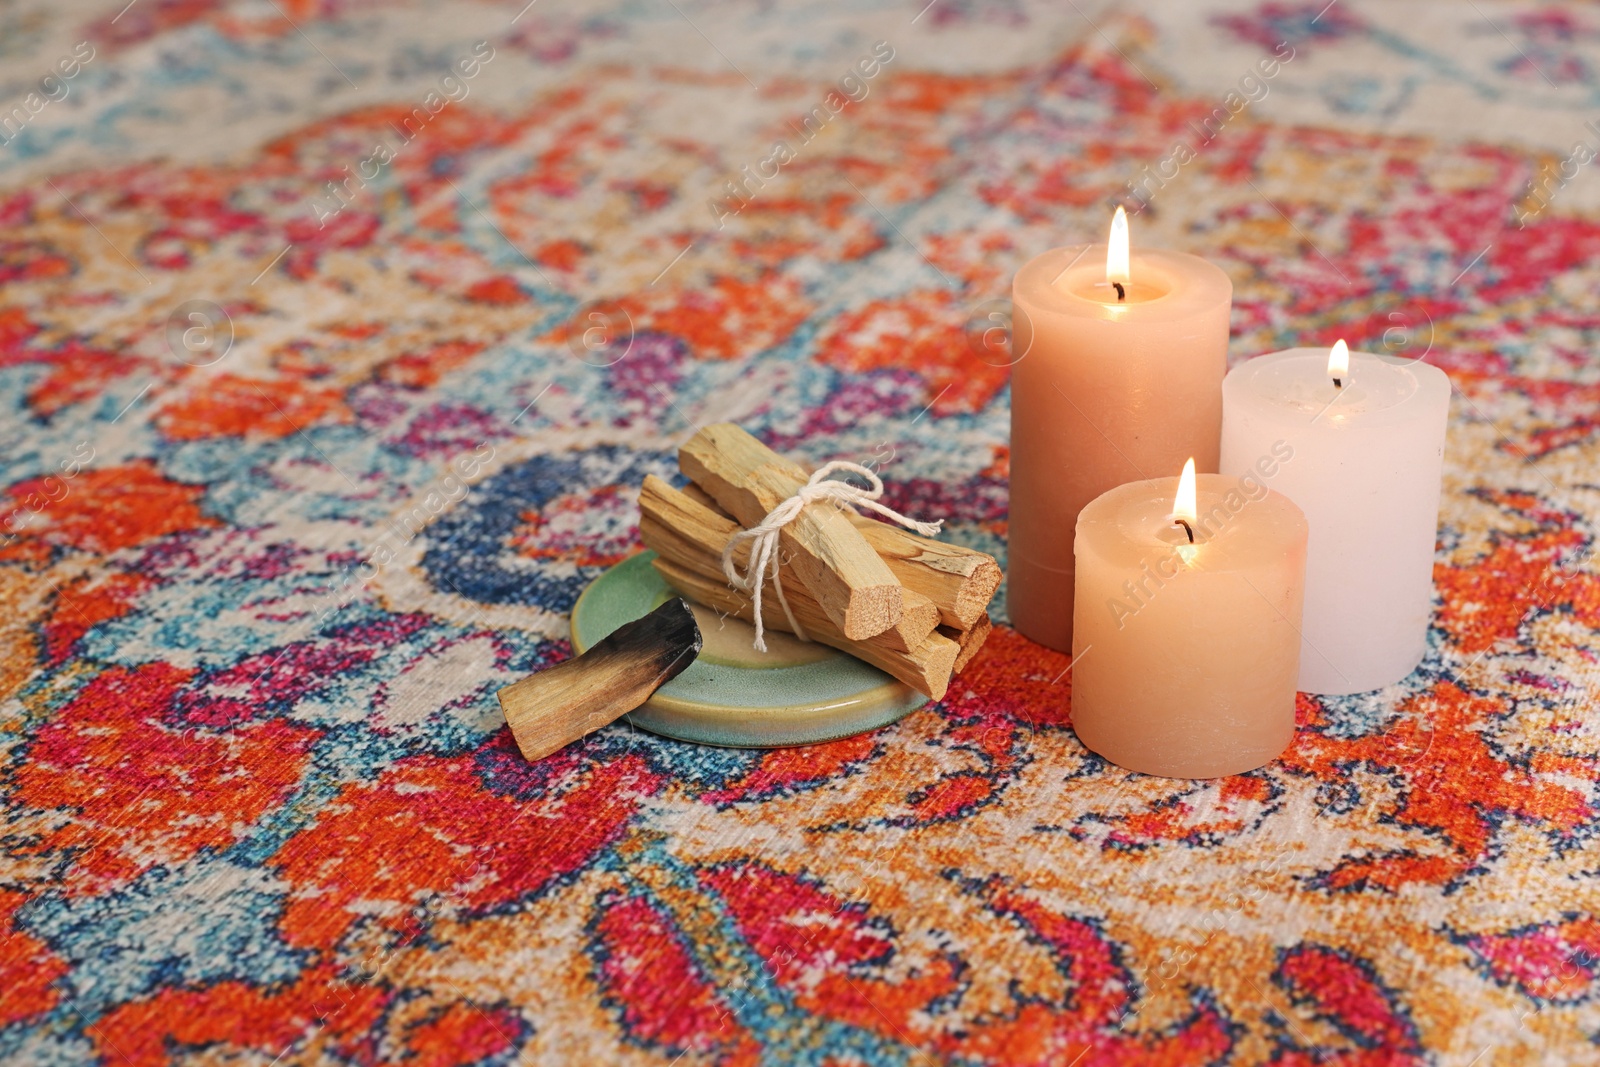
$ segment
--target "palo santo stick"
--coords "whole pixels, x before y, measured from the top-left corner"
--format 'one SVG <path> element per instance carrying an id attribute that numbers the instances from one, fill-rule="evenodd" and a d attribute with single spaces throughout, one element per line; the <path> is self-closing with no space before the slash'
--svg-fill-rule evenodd
<path id="1" fill-rule="evenodd" d="M 953 665 L 960 649 L 955 641 L 935 631 L 915 652 L 898 652 L 870 643 L 848 639 L 812 600 L 803 607 L 791 599 L 791 607 L 811 638 L 859 658 L 938 701 L 947 691 Z M 753 619 L 753 604 L 748 596 L 726 585 L 720 578 L 712 579 L 659 557 L 652 564 L 668 583 L 681 593 L 714 609 L 732 614 L 749 621 Z M 786 624 L 781 608 L 774 601 L 763 598 L 764 625 L 773 629 L 783 629 Z"/>
<path id="2" fill-rule="evenodd" d="M 846 514 L 875 551 L 882 557 L 908 594 L 913 591 L 931 600 L 939 609 L 941 625 L 963 630 L 973 627 L 993 598 L 1004 575 L 993 557 L 985 553 L 924 536 L 846 508 Z M 726 516 L 727 512 L 698 485 L 691 485 L 682 490 L 697 501 Z M 810 475 L 801 467 L 802 479 Z"/>
<path id="3" fill-rule="evenodd" d="M 867 641 L 872 642 L 881 641 L 885 646 L 898 651 L 911 651 L 919 647 L 936 629 L 940 620 L 940 613 L 936 605 L 928 598 L 910 589 L 902 589 L 903 611 L 900 621 L 881 634 Z"/>
<path id="4" fill-rule="evenodd" d="M 641 541 L 661 557 L 709 582 L 729 586 L 720 566 L 720 552 L 712 554 L 703 543 L 685 537 L 681 529 L 652 516 L 647 510 L 641 517 Z M 938 628 L 938 610 L 931 602 L 907 590 L 912 606 L 894 627 L 857 644 L 876 646 L 889 651 L 905 653 L 920 647 Z M 791 609 L 809 637 L 813 635 L 805 619 L 814 617 L 826 619 L 826 615 L 807 590 L 789 574 L 784 589 Z M 763 588 L 764 623 L 768 628 L 789 631 L 790 627 L 778 601 L 775 584 L 768 579 Z"/>
<path id="5" fill-rule="evenodd" d="M 960 632 L 981 622 L 985 628 L 977 644 L 981 645 L 992 627 L 984 610 L 996 591 L 1003 574 L 992 556 L 973 550 L 927 538 L 856 513 L 849 516 L 902 582 L 906 617 L 910 617 L 926 603 L 935 607 L 942 628 Z M 679 491 L 685 496 L 731 522 L 736 522 L 700 487 L 691 483 Z M 917 587 L 939 596 L 939 601 L 923 594 Z M 883 532 L 904 534 L 897 538 Z M 906 646 L 915 647 L 921 637 Z"/>
<path id="6" fill-rule="evenodd" d="M 960 650 L 953 666 L 953 673 L 959 675 L 978 653 L 992 631 L 993 625 L 988 614 L 984 613 L 971 628 L 963 631 L 947 626 L 940 626 L 939 632 L 958 642 Z"/>
<path id="7" fill-rule="evenodd" d="M 806 506 L 779 534 L 779 549 L 801 582 L 846 637 L 859 642 L 882 632 L 897 622 L 904 610 L 901 583 L 841 509 L 825 501 Z M 808 477 L 798 466 L 775 453 L 745 431 L 729 422 L 705 427 L 679 449 L 679 468 L 747 528 L 757 527 L 769 512 L 797 492 Z"/>
<path id="8" fill-rule="evenodd" d="M 703 642 L 691 609 L 678 597 L 636 621 L 627 623 L 577 657 L 524 678 L 497 691 L 499 700 L 517 745 L 526 759 L 535 762 L 642 705 L 659 687 L 682 672 L 697 657 Z"/>
<path id="9" fill-rule="evenodd" d="M 641 537 L 645 545 L 669 560 L 707 578 L 727 584 L 721 568 L 721 554 L 728 539 L 742 527 L 706 502 L 703 494 L 677 490 L 658 477 L 648 475 L 640 491 Z M 920 648 L 939 623 L 940 612 L 933 602 L 913 591 L 905 589 L 903 615 L 895 625 L 863 643 L 877 644 L 894 651 L 907 652 Z M 791 567 L 783 566 L 784 590 L 792 609 L 803 600 L 820 612 L 821 608 L 803 584 L 796 580 Z M 777 603 L 775 586 L 769 580 L 763 589 L 764 606 Z M 742 546 L 736 550 L 736 561 L 743 566 L 749 551 Z M 779 628 L 789 630 L 786 619 Z"/>
<path id="10" fill-rule="evenodd" d="M 724 509 L 704 489 L 690 481 L 680 492 L 694 501 L 737 524 L 737 520 Z M 655 476 L 647 475 L 647 478 Z"/>
<path id="11" fill-rule="evenodd" d="M 984 614 L 1002 579 L 1002 572 L 994 558 L 982 552 L 919 535 L 912 531 L 853 512 L 850 519 L 870 546 L 881 556 L 904 587 L 927 597 L 938 606 L 942 624 L 965 630 L 975 625 Z"/>

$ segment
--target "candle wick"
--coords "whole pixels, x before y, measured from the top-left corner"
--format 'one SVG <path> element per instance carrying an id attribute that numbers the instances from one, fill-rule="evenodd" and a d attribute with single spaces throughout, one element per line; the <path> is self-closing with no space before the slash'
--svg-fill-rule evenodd
<path id="1" fill-rule="evenodd" d="M 1181 518 L 1175 518 L 1174 523 L 1183 526 L 1187 534 L 1189 543 L 1194 544 L 1194 534 L 1192 528 L 1188 522 Z"/>
<path id="2" fill-rule="evenodd" d="M 1342 380 L 1338 377 L 1333 377 L 1332 380 L 1336 387 L 1342 389 Z"/>
<path id="3" fill-rule="evenodd" d="M 1119 302 L 1126 300 L 1126 293 L 1123 284 L 1119 282 L 1113 282 L 1112 284 L 1116 291 Z"/>

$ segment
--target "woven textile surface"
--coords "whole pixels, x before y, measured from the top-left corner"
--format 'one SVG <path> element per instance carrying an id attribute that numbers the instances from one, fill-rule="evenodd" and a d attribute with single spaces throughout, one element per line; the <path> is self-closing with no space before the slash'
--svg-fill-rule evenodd
<path id="1" fill-rule="evenodd" d="M 1015 0 L 730 4 L 701 0 L 380 5 L 312 0 L 16 0 L 0 13 L 0 1062 L 24 1064 L 1385 1064 L 1600 1063 L 1600 738 L 1592 713 L 1600 693 L 1600 362 L 1600 10 L 1479 2 L 1038 4 Z M 699 424 L 735 420 L 795 457 L 875 464 L 892 506 L 1005 558 L 1009 368 L 982 340 L 1018 266 L 1046 247 L 1100 239 L 1116 202 L 1135 208 L 1134 241 L 1205 254 L 1234 281 L 1232 358 L 1332 341 L 1429 360 L 1454 380 L 1429 651 L 1417 673 L 1376 695 L 1299 699 L 1299 739 L 1283 759 L 1251 774 L 1197 783 L 1131 775 L 1087 753 L 1070 730 L 1068 661 L 1002 626 L 944 700 L 874 734 L 773 752 L 696 747 L 614 725 L 534 765 L 519 758 L 493 693 L 569 655 L 567 613 L 589 580 L 638 549 L 636 488 L 647 473 L 676 477 L 675 449 Z"/>

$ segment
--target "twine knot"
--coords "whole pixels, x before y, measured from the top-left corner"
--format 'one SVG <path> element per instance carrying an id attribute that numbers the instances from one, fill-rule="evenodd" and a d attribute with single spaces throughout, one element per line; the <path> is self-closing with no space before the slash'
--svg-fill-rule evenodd
<path id="1" fill-rule="evenodd" d="M 762 589 L 770 572 L 780 606 L 794 635 L 804 641 L 810 640 L 792 613 L 783 589 L 778 546 L 781 529 L 800 515 L 808 504 L 826 500 L 842 507 L 864 507 L 922 535 L 932 537 L 940 532 L 943 519 L 929 523 L 912 519 L 880 503 L 885 484 L 870 468 L 851 462 L 833 461 L 818 469 L 800 490 L 773 508 L 757 526 L 735 533 L 726 543 L 722 556 L 722 568 L 729 585 L 752 596 L 756 650 L 766 651 L 762 613 Z M 735 548 L 744 541 L 751 541 L 749 556 L 742 574 L 734 560 Z M 865 488 L 846 481 L 828 479 L 840 471 L 863 477 L 870 484 Z"/>

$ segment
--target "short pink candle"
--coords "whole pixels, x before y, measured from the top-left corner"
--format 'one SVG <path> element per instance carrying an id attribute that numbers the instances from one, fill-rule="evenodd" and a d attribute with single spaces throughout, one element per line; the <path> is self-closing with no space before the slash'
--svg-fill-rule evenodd
<path id="1" fill-rule="evenodd" d="M 1115 485 L 1177 471 L 1192 456 L 1202 472 L 1217 470 L 1232 284 L 1221 269 L 1198 257 L 1170 251 L 1134 249 L 1129 255 L 1125 222 L 1117 244 L 1053 249 L 1029 262 L 1015 276 L 1013 289 L 1014 359 L 1011 388 L 1011 478 L 1008 541 L 1008 611 L 1014 626 L 1032 640 L 1066 653 L 1072 648 L 1074 576 L 1072 533 L 1082 507 Z"/>
<path id="2" fill-rule="evenodd" d="M 1085 506 L 1076 525 L 1076 592 L 1071 704 L 1072 725 L 1084 745 L 1117 765 L 1148 774 L 1185 778 L 1207 778 L 1246 772 L 1277 758 L 1293 740 L 1308 530 L 1306 519 L 1294 502 L 1256 481 L 1203 474 L 1190 483 L 1191 497 L 1175 506 L 1180 479 L 1171 477 L 1124 484 Z"/>

